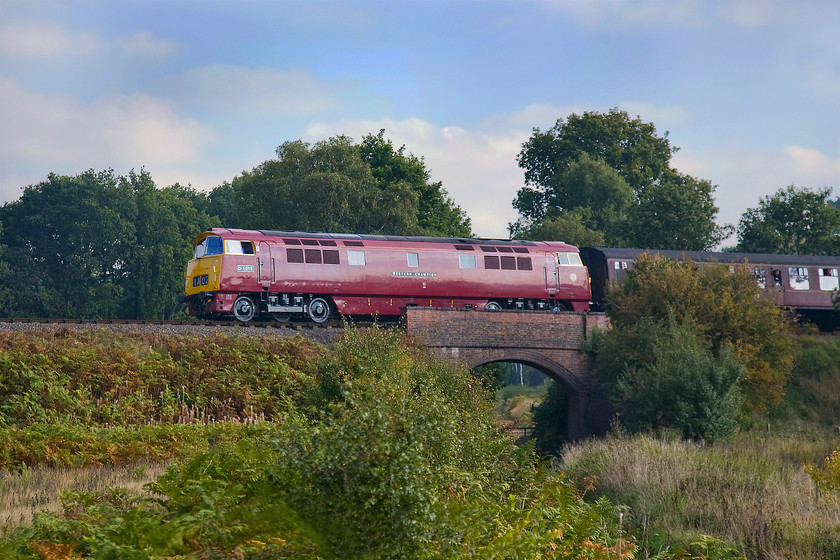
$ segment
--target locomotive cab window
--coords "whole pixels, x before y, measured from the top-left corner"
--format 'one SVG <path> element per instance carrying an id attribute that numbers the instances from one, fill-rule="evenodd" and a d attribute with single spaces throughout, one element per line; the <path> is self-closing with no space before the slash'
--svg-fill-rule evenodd
<path id="1" fill-rule="evenodd" d="M 476 268 L 476 258 L 474 254 L 459 254 L 460 269 L 472 269 Z"/>
<path id="2" fill-rule="evenodd" d="M 582 262 L 578 253 L 556 253 L 557 261 L 557 265 L 565 265 L 582 266 Z"/>
<path id="3" fill-rule="evenodd" d="M 808 290 L 810 287 L 808 275 L 808 269 L 804 267 L 790 267 L 789 270 L 790 288 L 796 290 Z"/>
<path id="4" fill-rule="evenodd" d="M 220 237 L 214 236 L 208 236 L 202 240 L 199 244 L 196 245 L 194 253 L 194 258 L 200 258 L 206 256 L 220 255 L 223 253 L 222 246 L 222 241 Z"/>
<path id="5" fill-rule="evenodd" d="M 254 243 L 249 241 L 225 240 L 225 253 L 233 255 L 251 255 L 255 254 Z"/>
<path id="6" fill-rule="evenodd" d="M 838 268 L 818 268 L 819 278 L 820 290 L 827 291 L 840 290 L 840 280 L 838 277 Z"/>

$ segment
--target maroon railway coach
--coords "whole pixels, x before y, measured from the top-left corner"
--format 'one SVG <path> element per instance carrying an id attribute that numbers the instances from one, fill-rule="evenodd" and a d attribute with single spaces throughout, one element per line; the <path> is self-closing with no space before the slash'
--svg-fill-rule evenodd
<path id="1" fill-rule="evenodd" d="M 209 318 L 231 317 L 244 322 L 259 317 L 286 321 L 297 315 L 321 323 L 334 314 L 398 316 L 406 306 L 441 307 L 467 309 L 512 309 L 558 311 L 588 311 L 590 296 L 589 277 L 576 248 L 561 242 L 522 241 L 314 233 L 214 228 L 200 234 L 194 239 L 195 253 L 186 271 L 186 295 L 191 315 Z"/>

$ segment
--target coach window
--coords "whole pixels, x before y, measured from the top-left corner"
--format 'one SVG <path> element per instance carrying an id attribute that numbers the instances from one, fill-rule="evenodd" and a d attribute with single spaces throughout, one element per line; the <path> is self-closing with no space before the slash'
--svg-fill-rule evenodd
<path id="1" fill-rule="evenodd" d="M 472 269 L 476 268 L 476 260 L 475 255 L 471 254 L 460 254 L 459 257 L 460 264 L 460 268 L 465 269 Z"/>
<path id="2" fill-rule="evenodd" d="M 805 290 L 809 289 L 808 269 L 804 267 L 790 267 L 789 270 L 790 288 L 796 290 Z"/>
<path id="3" fill-rule="evenodd" d="M 818 268 L 820 290 L 827 291 L 840 290 L 840 279 L 838 279 L 838 269 L 834 268 Z"/>
<path id="4" fill-rule="evenodd" d="M 407 266 L 410 267 L 419 267 L 419 254 L 417 253 L 407 253 Z"/>
<path id="5" fill-rule="evenodd" d="M 225 240 L 225 253 L 234 255 L 239 254 L 253 255 L 255 253 L 253 242 L 249 241 Z"/>
<path id="6" fill-rule="evenodd" d="M 766 272 L 764 267 L 753 267 L 753 273 L 755 278 L 758 285 L 761 289 L 766 289 Z"/>
<path id="7" fill-rule="evenodd" d="M 365 251 L 347 250 L 347 260 L 349 265 L 355 265 L 360 266 L 366 264 Z"/>

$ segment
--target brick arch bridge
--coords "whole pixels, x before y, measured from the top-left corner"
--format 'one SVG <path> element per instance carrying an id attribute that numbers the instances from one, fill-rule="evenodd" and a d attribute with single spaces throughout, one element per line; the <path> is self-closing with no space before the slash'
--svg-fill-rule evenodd
<path id="1" fill-rule="evenodd" d="M 607 322 L 604 314 L 586 313 L 555 313 L 520 311 L 497 311 L 423 308 L 406 308 L 404 316 L 406 330 L 428 347 L 437 350 L 448 359 L 464 363 L 471 368 L 495 362 L 516 362 L 534 367 L 564 386 L 569 398 L 568 432 L 572 439 L 605 432 L 609 422 L 609 407 L 602 393 L 592 388 L 592 357 L 579 351 L 581 342 L 590 337 L 593 328 L 607 329 Z"/>

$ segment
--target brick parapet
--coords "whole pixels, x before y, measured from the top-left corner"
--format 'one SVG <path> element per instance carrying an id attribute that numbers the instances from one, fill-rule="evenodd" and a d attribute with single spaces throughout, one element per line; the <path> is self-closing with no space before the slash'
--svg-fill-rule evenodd
<path id="1" fill-rule="evenodd" d="M 404 317 L 407 331 L 433 347 L 489 348 L 509 347 L 557 350 L 562 349 L 577 350 L 582 340 L 588 338 L 593 328 L 607 329 L 607 320 L 603 314 L 591 313 L 560 313 L 419 308 L 408 308 Z"/>

